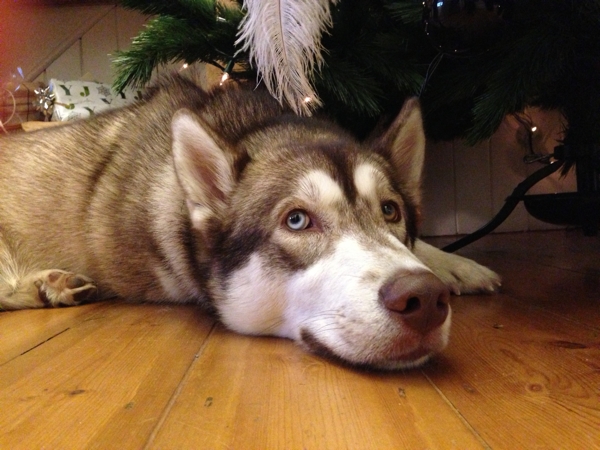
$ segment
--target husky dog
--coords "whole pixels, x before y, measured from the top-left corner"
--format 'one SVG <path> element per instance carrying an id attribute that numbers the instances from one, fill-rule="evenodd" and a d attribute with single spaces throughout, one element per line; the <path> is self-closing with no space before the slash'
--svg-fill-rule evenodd
<path id="1" fill-rule="evenodd" d="M 150 302 L 198 303 L 212 306 L 225 326 L 240 333 L 277 336 L 293 339 L 308 349 L 354 365 L 393 369 L 419 365 L 446 346 L 450 327 L 449 293 L 492 291 L 500 284 L 496 273 L 460 256 L 447 254 L 417 239 L 424 137 L 418 101 L 409 100 L 387 132 L 363 145 L 330 122 L 298 117 L 286 111 L 266 93 L 237 88 L 220 89 L 207 93 L 189 81 L 176 77 L 160 85 L 145 101 L 64 127 L 0 138 L 0 306 L 4 310 L 69 305 L 113 297 Z"/>

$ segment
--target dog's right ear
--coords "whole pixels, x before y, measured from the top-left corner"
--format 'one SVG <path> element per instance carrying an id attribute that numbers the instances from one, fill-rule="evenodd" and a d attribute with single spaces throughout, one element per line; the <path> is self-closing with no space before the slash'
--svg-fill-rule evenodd
<path id="1" fill-rule="evenodd" d="M 175 170 L 180 183 L 185 192 L 188 207 L 193 226 L 199 230 L 209 216 L 221 216 L 226 207 L 226 202 L 235 184 L 232 153 L 227 150 L 226 145 L 213 136 L 208 126 L 202 123 L 200 119 L 191 111 L 183 109 L 175 113 L 171 124 L 172 132 L 172 147 Z"/>
<path id="2" fill-rule="evenodd" d="M 415 97 L 406 101 L 400 113 L 386 132 L 372 143 L 375 151 L 386 157 L 395 170 L 395 174 L 408 193 L 420 204 L 420 191 L 425 151 L 425 136 L 423 128 L 423 122 L 419 102 Z"/>

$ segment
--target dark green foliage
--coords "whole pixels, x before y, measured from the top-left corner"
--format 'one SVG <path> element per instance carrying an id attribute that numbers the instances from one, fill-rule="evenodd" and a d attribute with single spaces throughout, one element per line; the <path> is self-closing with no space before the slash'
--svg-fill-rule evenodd
<path id="1" fill-rule="evenodd" d="M 426 109 L 429 134 L 434 137 L 444 139 L 463 135 L 472 143 L 490 136 L 497 128 L 505 115 L 521 110 L 527 105 L 561 109 L 573 125 L 581 119 L 576 117 L 584 109 L 597 116 L 600 109 L 600 96 L 590 102 L 589 97 L 598 81 L 592 83 L 591 73 L 599 74 L 600 48 L 600 2 L 596 0 L 520 0 L 515 3 L 512 18 L 506 20 L 501 39 L 491 43 L 486 51 L 459 58 L 446 57 L 432 78 L 423 99 Z M 588 88 L 577 80 L 584 77 L 591 83 Z M 455 122 L 456 127 L 453 131 L 443 122 Z M 596 70 L 592 69 L 591 61 L 596 61 Z M 586 134 L 594 133 L 590 128 Z"/>
<path id="2" fill-rule="evenodd" d="M 149 81 L 153 70 L 160 65 L 180 61 L 190 63 L 202 61 L 224 69 L 224 64 L 219 62 L 231 60 L 235 52 L 234 43 L 236 38 L 237 26 L 243 15 L 239 8 L 231 8 L 213 0 L 146 1 L 140 0 L 121 0 L 122 6 L 137 9 L 146 14 L 158 14 L 149 21 L 142 32 L 135 38 L 127 51 L 117 53 L 113 61 L 117 72 L 114 87 L 119 90 L 128 85 L 143 85 Z"/>
<path id="3" fill-rule="evenodd" d="M 317 90 L 325 102 L 325 113 L 363 137 L 376 125 L 380 116 L 395 115 L 406 97 L 418 94 L 424 79 L 424 70 L 429 62 L 423 63 L 424 58 L 410 45 L 411 37 L 423 34 L 422 25 L 405 24 L 393 19 L 390 8 L 395 3 L 386 1 L 340 1 L 332 13 L 334 25 L 329 35 L 324 36 L 323 43 L 327 51 L 325 55 L 325 65 L 316 77 Z M 432 58 L 437 53 L 425 41 L 422 49 L 427 58 Z M 416 2 L 409 2 L 413 11 Z"/>
<path id="4" fill-rule="evenodd" d="M 367 134 L 382 116 L 394 116 L 407 96 L 418 95 L 421 91 L 427 134 L 434 139 L 465 137 L 471 144 L 491 136 L 506 115 L 521 110 L 528 105 L 562 109 L 569 121 L 572 142 L 600 143 L 600 7 L 600 0 L 515 0 L 511 17 L 505 17 L 500 38 L 488 43 L 484 49 L 459 56 L 444 55 L 422 90 L 427 70 L 438 53 L 424 32 L 422 0 L 340 0 L 333 9 L 334 27 L 323 38 L 325 63 L 315 76 L 316 87 L 325 104 L 323 111 L 359 134 Z M 190 0 L 162 1 L 122 0 L 123 5 L 157 16 L 134 41 L 130 50 L 119 54 L 116 60 L 118 75 L 116 87 L 147 82 L 156 65 L 178 60 L 187 62 L 202 61 L 222 67 L 234 56 L 237 27 L 243 15 L 239 8 L 226 8 L 213 0 Z M 245 62 L 244 55 L 238 55 L 237 62 Z"/>

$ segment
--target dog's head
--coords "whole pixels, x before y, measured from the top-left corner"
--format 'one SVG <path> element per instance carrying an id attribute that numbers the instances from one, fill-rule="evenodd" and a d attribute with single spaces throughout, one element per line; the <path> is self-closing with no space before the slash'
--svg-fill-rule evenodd
<path id="1" fill-rule="evenodd" d="M 450 322 L 447 289 L 411 251 L 416 236 L 419 217 L 420 187 L 425 142 L 419 103 L 410 99 L 384 136 L 363 145 L 329 123 L 286 115 L 276 117 L 236 139 L 229 139 L 190 111 L 178 111 L 173 121 L 173 150 L 176 172 L 185 193 L 193 227 L 204 237 L 213 271 L 210 291 L 221 319 L 228 327 L 241 333 L 274 335 L 293 339 L 313 351 L 340 359 L 351 364 L 390 369 L 419 365 L 447 344 Z"/>

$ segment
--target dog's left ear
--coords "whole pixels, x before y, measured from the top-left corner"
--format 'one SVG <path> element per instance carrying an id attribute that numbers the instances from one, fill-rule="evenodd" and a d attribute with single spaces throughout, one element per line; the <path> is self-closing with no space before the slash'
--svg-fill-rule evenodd
<path id="1" fill-rule="evenodd" d="M 172 147 L 175 170 L 180 183 L 186 195 L 187 204 L 194 227 L 200 229 L 209 216 L 221 216 L 227 205 L 227 200 L 235 185 L 233 157 L 226 144 L 213 135 L 209 127 L 205 124 L 191 111 L 183 109 L 175 114 L 171 124 L 172 132 Z"/>
<path id="2" fill-rule="evenodd" d="M 397 178 L 418 203 L 420 199 L 420 191 L 425 151 L 425 138 L 421 111 L 418 99 L 414 97 L 406 101 L 400 113 L 386 132 L 372 143 L 375 151 L 389 160 L 395 170 Z"/>

